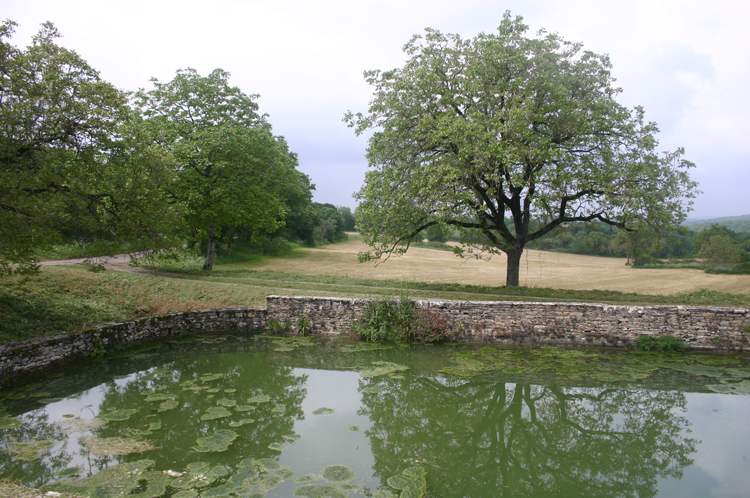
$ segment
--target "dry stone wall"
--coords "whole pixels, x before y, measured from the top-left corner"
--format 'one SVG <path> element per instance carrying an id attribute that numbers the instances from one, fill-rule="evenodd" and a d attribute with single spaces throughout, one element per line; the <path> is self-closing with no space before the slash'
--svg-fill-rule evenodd
<path id="1" fill-rule="evenodd" d="M 737 308 L 679 306 L 621 306 L 581 303 L 554 303 L 416 300 L 417 307 L 431 309 L 448 315 L 453 330 L 458 333 L 459 341 L 505 344 L 544 344 L 570 346 L 627 347 L 638 335 L 673 335 L 683 340 L 695 350 L 741 350 L 750 345 L 750 310 Z M 361 316 L 366 299 L 268 296 L 267 301 L 268 318 L 291 324 L 293 329 L 299 317 L 306 317 L 311 323 L 312 333 L 333 334 L 350 329 L 352 322 Z"/>
<path id="2" fill-rule="evenodd" d="M 463 301 L 441 301 L 424 300 L 415 302 L 417 306 L 446 314 L 459 341 L 501 344 L 540 344 L 597 347 L 627 347 L 639 334 L 658 335 L 670 334 L 683 340 L 694 349 L 724 351 L 750 349 L 750 310 L 734 308 L 675 306 L 616 306 L 600 304 Z M 272 323 L 296 332 L 300 323 L 309 322 L 311 334 L 337 334 L 349 332 L 353 322 L 359 319 L 367 301 L 363 299 L 268 296 L 266 307 L 232 308 L 174 313 L 119 323 L 104 324 L 96 327 L 8 344 L 0 347 L 0 387 L 19 377 L 42 372 L 73 362 L 114 352 L 136 341 L 146 342 L 189 334 L 236 331 L 243 333 L 264 331 Z"/>
<path id="3" fill-rule="evenodd" d="M 94 358 L 118 351 L 137 341 L 146 342 L 186 335 L 228 331 L 249 332 L 265 330 L 266 320 L 266 307 L 250 307 L 248 308 L 230 308 L 172 313 L 119 323 L 107 323 L 90 328 L 12 343 L 0 347 L 0 386 L 4 386 L 21 376 L 39 373 L 88 358 Z"/>

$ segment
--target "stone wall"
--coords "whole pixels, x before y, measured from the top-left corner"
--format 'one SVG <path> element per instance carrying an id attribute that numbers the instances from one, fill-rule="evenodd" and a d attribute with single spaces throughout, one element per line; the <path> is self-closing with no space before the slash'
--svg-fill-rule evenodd
<path id="1" fill-rule="evenodd" d="M 683 340 L 695 350 L 742 350 L 750 345 L 750 309 L 678 306 L 616 306 L 599 304 L 464 301 L 436 301 L 424 300 L 415 302 L 419 308 L 427 308 L 448 315 L 452 329 L 458 334 L 459 341 L 501 344 L 541 344 L 596 347 L 626 347 L 640 334 L 657 335 L 671 334 Z M 233 308 L 173 313 L 121 323 L 104 324 L 96 327 L 8 344 L 0 347 L 0 387 L 20 376 L 38 373 L 86 358 L 91 358 L 116 351 L 135 341 L 151 341 L 189 334 L 235 331 L 240 332 L 264 331 L 270 323 L 282 325 L 296 332 L 300 318 L 308 320 L 313 334 L 337 334 L 349 331 L 352 323 L 360 317 L 367 301 L 363 299 L 268 296 L 266 307 Z"/>
<path id="2" fill-rule="evenodd" d="M 452 329 L 459 335 L 459 341 L 504 344 L 544 344 L 570 346 L 626 347 L 639 335 L 661 335 L 670 334 L 685 341 L 694 350 L 741 350 L 750 344 L 750 310 L 734 308 L 678 306 L 619 306 L 599 304 L 465 301 L 437 301 L 423 300 L 416 302 L 417 307 L 430 309 L 449 315 Z M 300 316 L 310 319 L 312 333 L 333 334 L 350 329 L 352 322 L 361 315 L 366 299 L 268 296 L 267 301 L 268 317 L 291 324 L 293 329 Z"/>
<path id="3" fill-rule="evenodd" d="M 117 351 L 136 341 L 147 342 L 174 337 L 204 333 L 232 331 L 248 332 L 265 330 L 266 320 L 266 307 L 251 307 L 249 308 L 231 308 L 173 313 L 150 317 L 122 323 L 107 323 L 90 328 L 12 343 L 0 347 L 0 386 L 4 386 L 17 377 L 39 373 L 88 358 L 93 358 Z"/>

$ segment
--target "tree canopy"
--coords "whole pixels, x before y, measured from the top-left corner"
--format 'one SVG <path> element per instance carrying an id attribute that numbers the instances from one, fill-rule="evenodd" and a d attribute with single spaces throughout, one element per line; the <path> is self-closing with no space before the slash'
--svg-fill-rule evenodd
<path id="1" fill-rule="evenodd" d="M 520 258 L 526 244 L 570 222 L 595 220 L 627 230 L 641 225 L 657 231 L 683 221 L 698 187 L 686 170 L 694 165 L 683 159 L 684 149 L 658 154 L 657 125 L 645 121 L 643 108 L 628 109 L 617 102 L 609 57 L 583 50 L 582 45 L 542 31 L 534 38 L 528 38 L 522 19 L 506 13 L 496 33 L 468 39 L 431 29 L 410 39 L 404 49 L 409 58 L 402 69 L 366 71 L 365 76 L 376 92 L 367 113 L 347 113 L 345 119 L 359 134 L 374 129 L 366 152 L 371 168 L 358 194 L 357 225 L 374 251 L 361 255 L 360 261 L 405 252 L 414 236 L 432 225 L 451 225 L 461 231 L 464 244 L 460 254 L 505 253 L 508 259 L 507 285 L 519 284 Z"/>
<path id="2" fill-rule="evenodd" d="M 12 272 L 11 264 L 18 263 L 17 270 L 33 269 L 37 249 L 54 241 L 62 228 L 76 227 L 76 231 L 104 231 L 111 238 L 135 243 L 135 249 L 160 247 L 171 221 L 169 214 L 155 208 L 160 204 L 161 187 L 168 178 L 164 169 L 170 167 L 159 151 L 146 141 L 139 140 L 139 116 L 128 107 L 126 95 L 100 78 L 99 74 L 75 52 L 57 45 L 58 32 L 52 23 L 45 23 L 28 48 L 20 49 L 10 43 L 16 23 L 7 21 L 0 25 L 0 275 Z"/>
<path id="3" fill-rule="evenodd" d="M 217 68 L 205 78 L 189 68 L 178 72 L 168 84 L 153 80 L 154 90 L 138 92 L 138 102 L 151 129 L 153 139 L 163 144 L 173 155 L 177 163 L 176 177 L 170 189 L 170 196 L 185 209 L 187 222 L 192 230 L 202 232 L 208 239 L 208 248 L 204 268 L 210 271 L 213 267 L 217 242 L 224 233 L 239 229 L 252 233 L 270 233 L 282 226 L 287 210 L 286 201 L 293 198 L 309 199 L 311 185 L 306 177 L 296 170 L 297 156 L 290 152 L 284 138 L 273 135 L 264 115 L 258 114 L 257 95 L 247 95 L 238 88 L 229 85 L 227 72 Z"/>

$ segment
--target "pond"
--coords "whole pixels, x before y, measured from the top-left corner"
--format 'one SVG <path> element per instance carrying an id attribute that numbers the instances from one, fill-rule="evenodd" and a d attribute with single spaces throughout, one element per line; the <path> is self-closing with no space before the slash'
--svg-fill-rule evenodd
<path id="1" fill-rule="evenodd" d="M 283 338 L 242 335 L 193 337 L 153 345 L 58 372 L 27 385 L 0 392 L 0 476 L 32 486 L 93 496 L 177 497 L 427 497 L 741 497 L 750 487 L 750 356 L 706 354 L 665 356 L 627 351 L 484 347 L 477 345 L 371 345 L 335 339 Z"/>

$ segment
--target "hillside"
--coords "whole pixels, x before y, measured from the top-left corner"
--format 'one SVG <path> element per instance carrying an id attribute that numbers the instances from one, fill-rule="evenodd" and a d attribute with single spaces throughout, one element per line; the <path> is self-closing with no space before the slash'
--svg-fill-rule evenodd
<path id="1" fill-rule="evenodd" d="M 745 215 L 728 217 L 721 217 L 712 219 L 692 220 L 688 220 L 682 224 L 689 229 L 698 232 L 710 228 L 712 224 L 718 224 L 736 232 L 750 232 L 750 214 Z"/>

